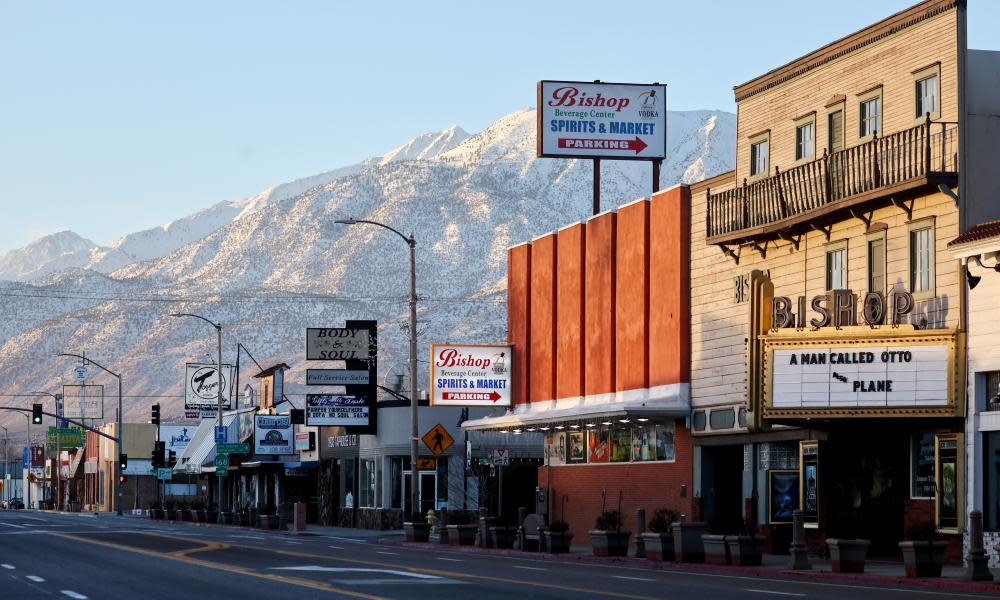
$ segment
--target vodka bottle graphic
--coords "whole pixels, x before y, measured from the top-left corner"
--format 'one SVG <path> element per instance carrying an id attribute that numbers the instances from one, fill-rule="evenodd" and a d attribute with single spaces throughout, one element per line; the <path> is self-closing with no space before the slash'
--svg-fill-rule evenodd
<path id="1" fill-rule="evenodd" d="M 656 102 L 656 97 L 655 99 L 656 91 L 651 89 L 646 96 L 643 101 L 643 107 L 648 107 L 655 106 Z"/>
<path id="2" fill-rule="evenodd" d="M 506 372 L 505 353 L 501 352 L 493 355 L 493 372 L 496 374 L 501 375 Z"/>

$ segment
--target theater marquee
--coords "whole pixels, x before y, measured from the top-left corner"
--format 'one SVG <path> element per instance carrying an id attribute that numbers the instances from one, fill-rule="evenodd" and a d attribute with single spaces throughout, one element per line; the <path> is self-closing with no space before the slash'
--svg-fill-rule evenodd
<path id="1" fill-rule="evenodd" d="M 767 419 L 920 416 L 961 416 L 958 387 L 962 365 L 960 333 L 938 330 L 920 331 L 906 325 L 896 328 L 847 327 L 836 330 L 803 331 L 779 330 L 763 337 L 763 417 Z"/>

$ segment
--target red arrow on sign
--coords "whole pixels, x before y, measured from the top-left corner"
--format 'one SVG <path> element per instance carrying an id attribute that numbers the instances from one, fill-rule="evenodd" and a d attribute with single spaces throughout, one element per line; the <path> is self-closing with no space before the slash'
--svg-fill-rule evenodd
<path id="1" fill-rule="evenodd" d="M 502 398 L 497 392 L 445 392 L 441 394 L 443 400 L 463 401 L 480 401 L 489 400 L 493 402 L 496 402 Z"/>
<path id="2" fill-rule="evenodd" d="M 637 136 L 633 140 L 621 139 L 589 139 L 567 138 L 558 138 L 558 148 L 590 150 L 633 150 L 637 155 L 649 146 L 646 143 Z"/>

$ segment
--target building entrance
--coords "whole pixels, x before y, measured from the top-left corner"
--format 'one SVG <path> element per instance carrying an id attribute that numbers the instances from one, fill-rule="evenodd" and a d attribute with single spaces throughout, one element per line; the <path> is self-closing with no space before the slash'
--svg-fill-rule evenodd
<path id="1" fill-rule="evenodd" d="M 740 532 L 743 521 L 743 491 L 744 445 L 727 445 L 725 446 L 703 446 L 701 454 L 702 472 L 701 490 L 702 496 L 702 516 L 704 521 L 708 522 L 712 531 L 727 532 Z"/>

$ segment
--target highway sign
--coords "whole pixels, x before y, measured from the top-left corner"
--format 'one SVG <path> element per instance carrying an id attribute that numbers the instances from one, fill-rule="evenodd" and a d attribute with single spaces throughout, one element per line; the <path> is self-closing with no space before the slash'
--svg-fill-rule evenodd
<path id="1" fill-rule="evenodd" d="M 225 454 L 217 454 L 214 461 L 217 476 L 226 476 L 228 471 L 229 463 L 229 456 Z"/>
<path id="2" fill-rule="evenodd" d="M 215 435 L 215 440 L 216 444 L 221 444 L 226 443 L 228 438 L 227 433 L 227 428 L 224 426 L 220 426 L 216 425 L 214 429 Z"/>
<path id="3" fill-rule="evenodd" d="M 438 423 L 422 437 L 422 441 L 435 456 L 439 456 L 450 448 L 454 441 L 454 439 L 440 423 Z"/>
<path id="4" fill-rule="evenodd" d="M 233 454 L 245 454 L 249 453 L 249 444 L 244 442 L 245 443 L 222 443 L 217 445 L 217 452 L 224 455 Z"/>
<path id="5" fill-rule="evenodd" d="M 79 366 L 74 369 L 74 376 L 77 381 L 84 382 L 87 380 L 88 370 L 83 366 Z"/>

